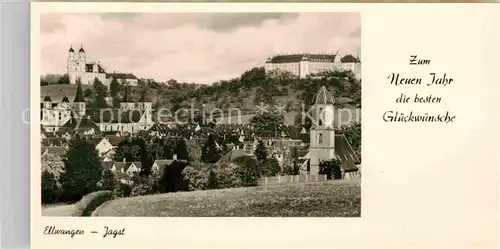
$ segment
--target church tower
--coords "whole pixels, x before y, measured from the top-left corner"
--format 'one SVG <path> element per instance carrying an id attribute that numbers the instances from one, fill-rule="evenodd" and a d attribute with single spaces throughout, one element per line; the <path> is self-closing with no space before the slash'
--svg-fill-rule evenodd
<path id="1" fill-rule="evenodd" d="M 335 158 L 335 126 L 334 122 L 335 110 L 334 108 L 335 100 L 332 94 L 327 90 L 325 86 L 322 86 L 318 93 L 313 97 L 314 104 L 312 109 L 313 113 L 312 127 L 310 131 L 310 169 L 309 174 L 319 174 L 319 165 L 321 161 L 328 161 Z"/>
<path id="2" fill-rule="evenodd" d="M 73 105 L 73 109 L 75 116 L 79 117 L 83 117 L 85 115 L 86 111 L 86 104 L 80 82 L 78 82 L 77 86 L 77 90 L 75 98 L 72 104 Z"/>

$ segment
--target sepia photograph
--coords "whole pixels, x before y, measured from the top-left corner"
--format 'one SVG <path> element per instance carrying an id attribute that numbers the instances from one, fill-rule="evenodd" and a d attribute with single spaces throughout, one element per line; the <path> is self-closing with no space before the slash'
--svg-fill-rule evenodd
<path id="1" fill-rule="evenodd" d="M 341 12 L 250 12 L 246 13 L 216 12 L 161 12 L 157 13 L 125 12 L 100 13 L 45 13 L 40 16 L 39 46 L 40 88 L 41 203 L 43 216 L 104 217 L 361 217 L 362 126 L 361 113 L 361 17 L 359 13 Z"/>

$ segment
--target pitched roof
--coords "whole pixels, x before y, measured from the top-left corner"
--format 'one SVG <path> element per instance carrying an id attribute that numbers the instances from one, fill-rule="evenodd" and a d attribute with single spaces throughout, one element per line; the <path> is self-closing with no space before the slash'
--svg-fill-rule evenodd
<path id="1" fill-rule="evenodd" d="M 334 62 L 336 55 L 334 54 L 293 54 L 289 55 L 278 55 L 273 57 L 268 60 L 268 62 L 273 63 L 290 63 L 303 61 L 322 62 Z"/>
<path id="2" fill-rule="evenodd" d="M 313 102 L 316 104 L 335 104 L 335 100 L 333 94 L 328 91 L 325 86 L 322 86 L 318 92 L 313 98 Z"/>
<path id="3" fill-rule="evenodd" d="M 62 146 L 43 146 L 41 150 L 43 152 L 41 153 L 47 152 L 47 154 L 58 155 L 63 155 L 65 154 L 67 150 L 66 147 Z"/>
<path id="4" fill-rule="evenodd" d="M 234 160 L 238 158 L 246 155 L 246 153 L 244 149 L 235 149 L 228 152 L 228 153 L 221 157 L 217 163 L 219 164 L 230 163 L 234 161 Z"/>
<path id="5" fill-rule="evenodd" d="M 142 169 L 142 163 L 140 162 L 115 162 L 114 164 L 117 171 L 121 171 L 122 168 L 125 171 L 127 171 L 132 164 L 136 166 L 138 169 Z"/>
<path id="6" fill-rule="evenodd" d="M 123 137 L 114 135 L 107 135 L 106 138 L 110 143 L 111 145 L 116 146 L 123 140 Z"/>
<path id="7" fill-rule="evenodd" d="M 73 102 L 85 102 L 84 96 L 83 93 L 81 86 L 81 84 L 80 82 L 77 86 L 76 94 L 75 98 Z"/>
<path id="8" fill-rule="evenodd" d="M 73 117 L 64 124 L 58 131 L 64 132 L 71 131 L 69 132 L 76 131 L 83 131 L 91 129 L 94 129 L 95 133 L 100 131 L 99 127 L 93 120 L 86 116 L 85 117 L 77 118 Z"/>

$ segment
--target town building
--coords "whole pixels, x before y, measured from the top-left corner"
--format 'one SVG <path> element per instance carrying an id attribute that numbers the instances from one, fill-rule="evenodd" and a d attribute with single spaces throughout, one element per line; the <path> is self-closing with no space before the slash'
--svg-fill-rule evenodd
<path id="1" fill-rule="evenodd" d="M 268 75 L 274 72 L 288 72 L 300 78 L 304 78 L 327 71 L 338 71 L 351 70 L 357 79 L 361 79 L 361 62 L 359 58 L 352 55 L 345 55 L 342 57 L 338 52 L 335 54 L 312 54 L 308 53 L 296 54 L 279 54 L 268 58 L 265 64 L 265 70 Z"/>
<path id="2" fill-rule="evenodd" d="M 69 78 L 70 84 L 77 84 L 78 79 L 80 79 L 80 82 L 85 85 L 92 85 L 96 78 L 104 84 L 108 86 L 113 78 L 117 79 L 119 83 L 123 83 L 128 84 L 134 86 L 138 86 L 138 78 L 134 75 L 130 73 L 117 73 L 115 72 L 111 73 L 106 71 L 105 67 L 98 61 L 94 61 L 87 58 L 87 54 L 83 47 L 83 46 L 76 52 L 71 45 L 68 54 L 67 67 L 67 71 Z"/>

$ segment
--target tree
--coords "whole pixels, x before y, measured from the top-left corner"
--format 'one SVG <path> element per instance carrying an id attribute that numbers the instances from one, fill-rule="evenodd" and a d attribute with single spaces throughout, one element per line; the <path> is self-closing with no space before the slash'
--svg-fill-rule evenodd
<path id="1" fill-rule="evenodd" d="M 67 74 L 62 75 L 57 81 L 57 84 L 70 84 L 69 75 Z"/>
<path id="2" fill-rule="evenodd" d="M 272 113 L 263 113 L 265 114 L 254 115 L 250 121 L 251 125 L 255 128 L 257 135 L 261 137 L 276 137 L 280 135 L 282 130 L 282 126 L 284 122 L 284 116 Z"/>
<path id="3" fill-rule="evenodd" d="M 115 98 L 119 97 L 120 89 L 120 84 L 117 79 L 113 77 L 110 84 L 110 96 L 114 98 Z"/>
<path id="4" fill-rule="evenodd" d="M 152 167 L 154 163 L 154 159 L 155 160 L 153 156 L 150 152 L 146 152 L 146 154 L 142 162 L 142 168 L 140 174 L 142 176 L 147 176 L 151 175 Z"/>
<path id="5" fill-rule="evenodd" d="M 49 171 L 43 170 L 41 177 L 41 191 L 42 203 L 53 203 L 57 202 L 59 195 L 59 190 L 55 176 L 51 173 Z"/>
<path id="6" fill-rule="evenodd" d="M 210 134 L 207 139 L 207 140 L 202 148 L 202 153 L 201 158 L 202 162 L 209 163 L 215 163 L 220 159 L 221 155 L 220 156 L 220 151 L 217 147 L 217 144 L 213 135 L 214 134 Z"/>
<path id="7" fill-rule="evenodd" d="M 263 162 L 266 160 L 267 160 L 268 155 L 267 154 L 267 149 L 262 140 L 259 140 L 256 148 L 254 153 L 258 161 Z"/>
<path id="8" fill-rule="evenodd" d="M 117 182 L 117 181 L 113 172 L 109 169 L 104 169 L 103 172 L 102 178 L 100 184 L 101 189 L 106 190 L 113 190 L 116 188 Z"/>
<path id="9" fill-rule="evenodd" d="M 96 97 L 94 104 L 94 107 L 97 108 L 107 108 L 109 107 L 106 100 L 107 94 L 107 87 L 96 77 L 94 80 L 93 85 L 94 91 L 95 89 Z"/>
<path id="10" fill-rule="evenodd" d="M 197 141 L 193 140 L 189 140 L 187 143 L 187 149 L 188 153 L 190 156 L 190 160 L 193 161 L 201 161 L 202 149 Z"/>
<path id="11" fill-rule="evenodd" d="M 333 159 L 329 161 L 321 161 L 319 165 L 319 174 L 323 174 L 327 176 L 327 179 L 342 179 L 342 173 L 340 163 L 338 160 Z"/>
<path id="12" fill-rule="evenodd" d="M 276 158 L 273 157 L 266 160 L 262 161 L 261 162 L 260 172 L 261 176 L 268 177 L 272 177 L 277 175 L 281 172 L 281 168 Z"/>
<path id="13" fill-rule="evenodd" d="M 187 160 L 189 159 L 189 155 L 186 144 L 185 140 L 181 138 L 177 142 L 176 148 L 175 148 L 174 152 L 177 156 L 177 159 L 182 160 Z"/>
<path id="14" fill-rule="evenodd" d="M 235 159 L 234 162 L 239 167 L 236 167 L 235 172 L 237 175 L 241 183 L 242 187 L 256 186 L 257 185 L 257 181 L 260 177 L 260 171 L 258 166 L 259 162 L 257 160 L 250 156 L 243 156 Z"/>
<path id="15" fill-rule="evenodd" d="M 64 161 L 65 167 L 65 171 L 60 175 L 60 180 L 63 192 L 63 198 L 68 201 L 78 201 L 85 195 L 99 189 L 98 184 L 102 176 L 102 166 L 98 156 L 98 153 L 93 144 L 84 139 L 77 136 L 69 142 L 69 148 Z"/>

